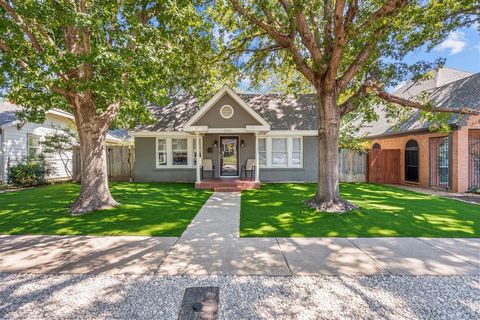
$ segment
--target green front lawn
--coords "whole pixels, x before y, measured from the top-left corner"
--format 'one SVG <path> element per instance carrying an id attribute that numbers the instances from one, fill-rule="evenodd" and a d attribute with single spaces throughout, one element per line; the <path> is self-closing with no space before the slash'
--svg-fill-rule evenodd
<path id="1" fill-rule="evenodd" d="M 155 236 L 180 236 L 190 222 L 212 193 L 208 191 L 194 189 L 193 184 L 167 183 L 111 183 L 110 186 L 113 197 L 123 205 L 112 209 L 99 211 L 81 216 L 72 216 L 68 214 L 68 208 L 79 193 L 79 184 L 68 184 L 60 184 L 26 190 L 0 194 L 0 234 L 34 234 L 57 235 L 132 235 Z"/>
<path id="2" fill-rule="evenodd" d="M 293 236 L 320 237 L 328 236 L 333 237 L 480 237 L 480 206 L 444 198 L 421 194 L 392 187 L 362 183 L 341 184 L 341 193 L 343 197 L 360 206 L 359 210 L 340 215 L 331 213 L 320 213 L 303 205 L 303 201 L 313 196 L 316 189 L 316 184 L 263 184 L 260 190 L 250 190 L 242 192 L 240 235 L 244 237 L 289 237 Z"/>

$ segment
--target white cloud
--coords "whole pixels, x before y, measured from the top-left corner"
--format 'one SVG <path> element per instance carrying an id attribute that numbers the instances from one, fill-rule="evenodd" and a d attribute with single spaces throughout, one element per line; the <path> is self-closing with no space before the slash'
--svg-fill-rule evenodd
<path id="1" fill-rule="evenodd" d="M 472 46 L 479 51 L 480 54 L 480 42 L 479 44 Z"/>
<path id="2" fill-rule="evenodd" d="M 450 33 L 446 40 L 441 43 L 437 46 L 435 48 L 436 51 L 450 50 L 449 54 L 451 55 L 456 54 L 461 52 L 465 49 L 466 45 L 466 38 L 464 32 L 460 31 L 455 31 Z"/>

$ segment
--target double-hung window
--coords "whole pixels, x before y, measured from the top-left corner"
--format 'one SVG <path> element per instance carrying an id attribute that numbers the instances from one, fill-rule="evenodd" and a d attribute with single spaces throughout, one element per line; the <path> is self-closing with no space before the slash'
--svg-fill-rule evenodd
<path id="1" fill-rule="evenodd" d="M 292 138 L 292 145 L 291 162 L 291 166 L 294 167 L 301 167 L 302 165 L 302 139 L 300 138 Z"/>
<path id="2" fill-rule="evenodd" d="M 165 139 L 157 139 L 157 166 L 166 166 L 167 164 L 167 140 Z"/>
<path id="3" fill-rule="evenodd" d="M 258 141 L 259 163 L 261 167 L 272 168 L 303 168 L 303 137 L 293 136 L 295 137 L 290 136 L 270 137 L 260 137 Z"/>
<path id="4" fill-rule="evenodd" d="M 33 158 L 37 157 L 41 154 L 41 150 L 40 137 L 36 135 L 32 134 L 28 134 L 27 137 L 28 142 L 27 149 L 28 157 Z"/>
<path id="5" fill-rule="evenodd" d="M 288 166 L 288 155 L 287 142 L 287 138 L 272 138 L 272 166 L 284 167 Z"/>
<path id="6" fill-rule="evenodd" d="M 266 139 L 264 138 L 260 138 L 258 139 L 259 147 L 258 145 L 259 155 L 259 164 L 262 168 L 263 167 L 267 166 L 267 158 Z"/>
<path id="7" fill-rule="evenodd" d="M 180 139 L 172 139 L 172 156 L 173 154 L 172 160 L 173 158 L 172 164 L 175 166 L 187 166 L 188 164 L 188 155 L 187 140 L 186 138 L 182 138 Z"/>

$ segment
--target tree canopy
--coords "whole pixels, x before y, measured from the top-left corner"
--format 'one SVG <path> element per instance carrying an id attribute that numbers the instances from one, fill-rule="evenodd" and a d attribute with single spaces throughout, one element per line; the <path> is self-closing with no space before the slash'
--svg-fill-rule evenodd
<path id="1" fill-rule="evenodd" d="M 147 121 L 149 116 L 145 108 L 147 102 L 164 103 L 170 94 L 182 90 L 201 94 L 212 85 L 214 68 L 203 62 L 211 59 L 212 26 L 201 17 L 201 11 L 190 1 L 121 1 L 113 0 L 91 1 L 14 1 L 0 0 L 0 68 L 2 76 L 0 84 L 7 99 L 25 107 L 24 116 L 32 120 L 41 120 L 45 110 L 58 107 L 75 113 L 71 100 L 76 96 L 91 96 L 97 113 L 126 126 L 139 121 Z"/>

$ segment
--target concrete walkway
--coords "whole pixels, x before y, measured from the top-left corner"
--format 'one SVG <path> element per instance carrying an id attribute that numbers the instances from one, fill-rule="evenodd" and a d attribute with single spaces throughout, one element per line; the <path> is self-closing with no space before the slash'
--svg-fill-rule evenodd
<path id="1" fill-rule="evenodd" d="M 107 274 L 213 275 L 383 275 L 387 274 L 406 275 L 480 275 L 480 239 L 398 238 L 239 238 L 240 202 L 240 193 L 215 193 L 206 203 L 180 238 L 138 237 L 39 236 L 0 236 L 0 272 L 40 273 Z"/>

